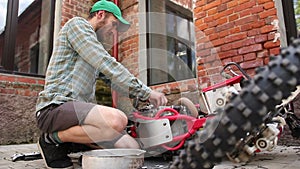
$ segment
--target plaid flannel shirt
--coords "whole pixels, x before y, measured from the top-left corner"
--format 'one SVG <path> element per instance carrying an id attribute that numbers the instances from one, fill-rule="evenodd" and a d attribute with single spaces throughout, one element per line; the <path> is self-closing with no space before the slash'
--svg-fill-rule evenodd
<path id="1" fill-rule="evenodd" d="M 125 67 L 118 62 L 105 50 L 103 46 L 98 40 L 95 32 L 89 22 L 83 18 L 75 17 L 67 22 L 60 32 L 55 44 L 53 53 L 48 66 L 46 74 L 44 90 L 39 93 L 36 108 L 36 112 L 51 104 L 61 104 L 68 101 L 74 101 L 95 102 L 95 95 L 96 81 L 100 73 L 104 74 L 106 78 L 110 79 L 112 88 L 118 90 L 116 91 L 126 93 L 129 95 L 138 97 L 143 100 L 148 99 L 151 89 L 144 84 L 130 73 Z"/>

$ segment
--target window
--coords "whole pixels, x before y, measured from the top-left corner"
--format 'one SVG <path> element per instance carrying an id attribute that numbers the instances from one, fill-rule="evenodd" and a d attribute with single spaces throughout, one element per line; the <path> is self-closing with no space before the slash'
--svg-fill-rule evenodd
<path id="1" fill-rule="evenodd" d="M 55 0 L 1 0 L 0 5 L 0 71 L 3 72 L 20 74 L 39 75 L 44 75 L 52 50 L 54 17 L 54 12 Z"/>
<path id="2" fill-rule="evenodd" d="M 148 36 L 147 34 L 148 66 L 148 85 L 152 85 L 183 80 L 197 77 L 196 76 L 194 42 L 194 30 L 193 25 L 192 12 L 169 1 L 153 0 L 148 0 L 147 7 L 147 28 Z"/>

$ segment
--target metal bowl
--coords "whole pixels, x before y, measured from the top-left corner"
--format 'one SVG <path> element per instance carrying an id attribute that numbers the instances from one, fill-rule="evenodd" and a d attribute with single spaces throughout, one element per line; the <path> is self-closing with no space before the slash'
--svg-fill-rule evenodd
<path id="1" fill-rule="evenodd" d="M 95 150 L 89 151 L 84 153 L 82 157 L 82 169 L 137 169 L 142 168 L 142 167 L 144 163 L 144 154 L 146 151 L 138 149 L 98 149 L 100 150 Z"/>

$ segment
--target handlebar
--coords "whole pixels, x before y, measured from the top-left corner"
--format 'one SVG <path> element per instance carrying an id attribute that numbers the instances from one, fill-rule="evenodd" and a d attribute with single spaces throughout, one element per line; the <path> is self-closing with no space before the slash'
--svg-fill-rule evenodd
<path id="1" fill-rule="evenodd" d="M 226 78 L 226 76 L 229 76 L 224 72 L 229 66 L 233 65 L 236 66 L 245 78 L 247 78 L 247 80 L 250 80 L 251 78 L 241 67 L 240 65 L 234 62 L 230 62 L 225 65 L 220 73 L 222 76 Z M 238 75 L 233 71 L 231 69 L 231 71 L 234 75 Z"/>

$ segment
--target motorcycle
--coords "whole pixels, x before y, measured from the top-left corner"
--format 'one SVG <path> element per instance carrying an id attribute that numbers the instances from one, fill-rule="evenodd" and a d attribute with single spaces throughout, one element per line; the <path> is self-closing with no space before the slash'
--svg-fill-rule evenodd
<path id="1" fill-rule="evenodd" d="M 177 104 L 155 108 L 151 105 L 147 105 L 141 108 L 136 104 L 135 106 L 138 111 L 133 113 L 134 121 L 128 128 L 128 133 L 139 141 L 142 148 L 148 150 L 152 156 L 162 153 L 171 152 L 176 155 L 170 168 L 174 169 L 181 168 L 211 168 L 225 156 L 235 162 L 242 162 L 249 161 L 254 154 L 263 151 L 272 151 L 276 146 L 285 125 L 289 126 L 294 137 L 299 138 L 300 124 L 300 120 L 294 113 L 292 101 L 299 93 L 300 75 L 300 46 L 299 48 L 300 41 L 296 39 L 290 47 L 282 50 L 280 55 L 272 58 L 268 65 L 258 70 L 254 78 L 250 78 L 237 63 L 228 63 L 222 70 L 221 75 L 227 78 L 225 81 L 211 86 L 202 90 L 201 94 L 208 112 L 202 112 L 198 105 L 194 105 L 188 98 L 180 98 Z M 218 97 L 214 100 L 209 99 L 210 94 L 216 96 L 216 92 L 223 97 Z M 236 66 L 241 74 L 236 73 L 230 66 Z M 293 90 L 295 95 L 288 98 Z M 225 73 L 226 69 L 229 69 L 229 73 Z M 230 72 L 234 76 L 229 76 Z"/>
<path id="2" fill-rule="evenodd" d="M 253 78 L 248 80 L 243 86 L 239 94 L 234 94 L 230 97 L 223 110 L 219 111 L 213 118 L 207 119 L 204 128 L 200 131 L 196 132 L 194 138 L 188 141 L 183 150 L 174 158 L 170 168 L 173 169 L 204 169 L 213 168 L 215 164 L 221 161 L 227 155 L 233 160 L 247 160 L 248 155 L 258 150 L 268 150 L 273 148 L 276 143 L 276 138 L 280 132 L 277 131 L 278 124 L 284 124 L 283 118 L 291 129 L 295 137 L 299 136 L 299 120 L 291 111 L 287 103 L 291 103 L 292 98 L 289 98 L 292 92 L 299 93 L 300 77 L 300 40 L 296 38 L 289 47 L 283 48 L 278 56 L 271 57 L 268 65 L 257 70 L 256 74 Z M 283 103 L 284 98 L 289 101 Z M 276 119 L 278 115 L 282 118 Z"/>

